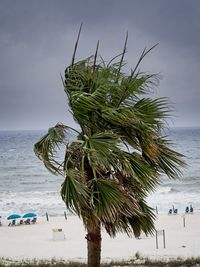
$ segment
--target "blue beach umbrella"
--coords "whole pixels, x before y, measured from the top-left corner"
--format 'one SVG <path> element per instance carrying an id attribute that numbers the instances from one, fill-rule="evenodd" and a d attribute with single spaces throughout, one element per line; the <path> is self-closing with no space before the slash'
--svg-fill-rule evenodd
<path id="1" fill-rule="evenodd" d="M 12 219 L 16 219 L 21 218 L 21 216 L 17 214 L 12 214 L 7 217 L 8 220 Z"/>
<path id="2" fill-rule="evenodd" d="M 27 213 L 23 215 L 23 218 L 29 218 L 36 217 L 38 216 L 34 213 Z"/>

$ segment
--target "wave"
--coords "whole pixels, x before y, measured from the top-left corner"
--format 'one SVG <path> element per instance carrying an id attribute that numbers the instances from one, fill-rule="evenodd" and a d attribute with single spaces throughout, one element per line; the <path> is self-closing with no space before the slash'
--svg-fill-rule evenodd
<path id="1" fill-rule="evenodd" d="M 168 186 L 161 186 L 163 187 L 159 186 L 157 189 L 157 193 L 160 194 L 167 194 L 177 192 L 178 192 L 180 191 L 176 188 L 175 188 Z"/>
<path id="2" fill-rule="evenodd" d="M 62 214 L 65 209 L 65 205 L 61 198 L 60 193 L 55 191 L 44 191 L 42 192 L 37 191 L 33 192 L 10 192 L 9 194 L 5 192 L 6 193 L 0 193 L 1 207 L 1 212 L 0 210 L 1 215 L 6 215 L 12 213 L 20 213 L 20 214 L 31 211 L 32 212 L 36 212 L 40 215 L 46 214 L 44 213 L 48 211 L 49 213 L 54 215 L 58 215 Z"/>
<path id="3" fill-rule="evenodd" d="M 36 182 L 31 181 L 29 182 L 22 182 L 19 184 L 24 185 L 37 185 L 44 184 L 44 182 L 38 182 L 40 181 Z"/>

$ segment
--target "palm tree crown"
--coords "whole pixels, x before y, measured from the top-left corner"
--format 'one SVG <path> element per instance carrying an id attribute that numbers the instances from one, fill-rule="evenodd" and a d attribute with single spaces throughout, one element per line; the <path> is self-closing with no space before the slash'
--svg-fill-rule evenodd
<path id="1" fill-rule="evenodd" d="M 123 53 L 107 63 L 102 58 L 98 58 L 98 44 L 95 55 L 75 63 L 75 52 L 70 66 L 66 68 L 63 83 L 74 119 L 80 125 L 80 132 L 62 124 L 58 124 L 54 127 L 49 129 L 48 133 L 35 145 L 35 153 L 44 163 L 48 170 L 55 174 L 60 174 L 64 176 L 64 180 L 61 191 L 61 195 L 68 209 L 81 217 L 87 229 L 100 224 L 105 228 L 109 235 L 114 236 L 118 232 L 125 232 L 129 235 L 133 234 L 138 237 L 142 229 L 147 235 L 154 230 L 154 212 L 147 204 L 145 200 L 148 193 L 154 190 L 159 181 L 160 174 L 165 174 L 171 178 L 176 178 L 180 173 L 179 167 L 184 165 L 181 154 L 171 149 L 169 141 L 162 135 L 165 124 L 165 120 L 170 114 L 167 99 L 163 98 L 153 99 L 146 96 L 158 83 L 159 77 L 155 75 L 149 75 L 138 71 L 138 66 L 142 59 L 150 50 L 144 50 L 135 68 L 129 74 L 123 73 L 124 61 L 124 56 L 126 52 L 126 41 Z M 57 160 L 56 153 L 60 147 L 64 148 L 65 154 L 62 161 Z M 76 140 L 69 141 L 68 134 L 72 129 L 76 135 Z"/>

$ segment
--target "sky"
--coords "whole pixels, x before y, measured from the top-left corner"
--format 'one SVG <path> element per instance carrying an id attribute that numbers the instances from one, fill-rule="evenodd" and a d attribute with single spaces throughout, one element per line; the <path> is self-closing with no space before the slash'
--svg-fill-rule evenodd
<path id="1" fill-rule="evenodd" d="M 47 129 L 59 122 L 76 127 L 72 117 L 68 109 L 67 98 L 64 92 L 60 75 L 70 63 L 77 34 L 80 24 L 84 23 L 80 39 L 76 60 L 88 57 L 94 53 L 97 41 L 100 40 L 100 46 L 99 53 L 105 60 L 109 60 L 122 51 L 127 30 L 129 35 L 126 58 L 128 68 L 134 67 L 142 51 L 145 47 L 149 48 L 155 44 L 160 43 L 144 60 L 140 67 L 141 71 L 152 73 L 160 73 L 162 78 L 158 87 L 152 97 L 168 97 L 173 106 L 173 119 L 169 120 L 169 125 L 176 126 L 200 126 L 200 91 L 199 87 L 200 67 L 200 0 L 90 0 L 0 0 L 0 130 L 31 129 Z"/>

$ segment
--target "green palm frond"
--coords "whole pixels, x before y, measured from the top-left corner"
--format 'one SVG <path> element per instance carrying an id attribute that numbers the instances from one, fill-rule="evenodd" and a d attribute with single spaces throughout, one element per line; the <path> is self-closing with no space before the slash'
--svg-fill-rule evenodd
<path id="1" fill-rule="evenodd" d="M 103 218 L 108 218 L 112 221 L 115 220 L 117 214 L 121 208 L 125 200 L 124 196 L 119 189 L 116 184 L 112 181 L 100 179 L 94 179 L 89 182 L 89 187 L 91 191 L 91 197 L 90 201 L 95 213 L 96 213 L 98 217 Z"/>
<path id="2" fill-rule="evenodd" d="M 67 134 L 69 130 L 73 130 L 73 131 L 77 132 L 76 130 L 68 126 L 66 126 L 62 124 L 57 124 L 56 126 L 49 129 L 47 134 L 42 137 L 34 146 L 34 151 L 36 155 L 41 160 L 42 160 L 47 169 L 54 174 L 62 174 L 63 172 L 63 162 L 59 162 L 59 161 L 55 159 L 57 151 L 60 149 L 60 145 L 66 145 L 67 139 Z"/>
<path id="3" fill-rule="evenodd" d="M 135 236 L 138 237 L 140 236 L 141 232 L 143 232 L 147 235 L 150 234 L 150 235 L 154 233 L 155 229 L 154 225 L 155 215 L 153 209 L 148 206 L 144 200 L 141 200 L 139 203 L 140 208 L 142 211 L 142 212 L 141 216 L 130 217 L 126 217 L 128 226 L 129 226 L 129 232 L 127 232 L 127 234 L 132 233 L 130 232 L 134 233 Z M 122 218 L 126 219 L 123 217 L 122 217 Z M 123 230 L 123 227 L 122 228 Z M 131 229 L 131 232 L 130 231 Z"/>
<path id="4" fill-rule="evenodd" d="M 112 166 L 116 164 L 117 158 L 116 154 L 119 150 L 120 149 L 116 146 L 119 142 L 119 137 L 111 132 L 103 132 L 95 134 L 91 136 L 84 136 L 86 140 L 83 144 L 84 157 L 87 159 L 94 173 L 94 176 L 98 175 L 100 177 L 105 175 L 105 173 L 110 173 L 112 170 Z"/>
<path id="5" fill-rule="evenodd" d="M 121 168 L 126 175 L 126 177 L 130 177 L 133 181 L 137 181 L 143 189 L 147 192 L 152 191 L 154 190 L 156 185 L 159 183 L 158 176 L 154 168 L 150 166 L 150 164 L 145 161 L 137 152 L 134 152 L 130 154 L 126 153 L 126 155 L 125 160 L 121 160 Z"/>
<path id="6" fill-rule="evenodd" d="M 107 220 L 111 222 L 115 222 L 119 213 L 122 213 L 126 215 L 134 214 L 136 216 L 139 214 L 137 202 L 134 198 L 132 198 L 127 194 L 125 192 L 115 181 L 102 179 L 94 179 L 90 181 L 88 185 L 91 191 L 91 197 L 90 201 L 92 208 L 93 206 L 93 211 L 97 216 L 99 218 L 103 221 Z"/>
<path id="7" fill-rule="evenodd" d="M 158 81 L 159 76 L 156 74 L 148 75 L 141 73 L 137 73 L 135 76 L 131 77 L 132 76 L 123 77 L 121 81 L 119 90 L 117 95 L 115 95 L 115 101 L 112 103 L 117 107 L 121 106 L 119 105 L 131 106 L 138 101 L 138 96 L 142 95 L 140 94 L 145 94 L 150 92 L 150 90 L 158 85 Z"/>
<path id="8" fill-rule="evenodd" d="M 66 173 L 68 169 L 72 169 L 72 168 L 76 169 L 80 169 L 81 167 L 81 161 L 83 154 L 81 150 L 81 149 L 83 142 L 82 140 L 75 140 L 67 144 L 63 165 L 63 169 Z"/>
<path id="9" fill-rule="evenodd" d="M 87 187 L 84 183 L 81 182 L 82 178 L 80 176 L 82 175 L 77 171 L 76 171 L 72 169 L 67 171 L 67 173 L 64 181 L 61 187 L 61 195 L 63 200 L 66 205 L 66 206 L 71 212 L 75 213 L 80 216 L 81 214 L 82 209 L 85 209 L 89 207 L 88 201 L 89 197 L 89 191 Z"/>
<path id="10" fill-rule="evenodd" d="M 139 119 L 148 124 L 152 124 L 157 125 L 159 121 L 160 122 L 163 124 L 162 120 L 167 118 L 169 117 L 171 112 L 168 106 L 168 102 L 166 98 L 160 98 L 152 100 L 153 99 L 146 98 L 145 100 L 144 98 L 136 102 L 133 108 Z"/>
<path id="11" fill-rule="evenodd" d="M 137 118 L 134 113 L 130 109 L 126 108 L 114 109 L 116 108 L 107 108 L 103 110 L 102 109 L 101 116 L 107 123 L 108 124 L 110 124 L 122 127 L 122 126 L 126 127 L 133 124 L 136 119 L 137 121 Z"/>
<path id="12" fill-rule="evenodd" d="M 155 215 L 152 208 L 151 208 L 147 205 L 145 201 L 142 200 L 138 202 L 138 209 L 141 211 L 137 215 L 133 214 L 131 216 L 127 216 L 127 215 L 122 213 L 118 213 L 118 217 L 114 223 L 110 221 L 107 220 L 102 222 L 107 232 L 111 237 L 115 237 L 117 233 L 122 232 L 120 233 L 125 233 L 130 237 L 134 235 L 134 236 L 139 237 L 142 231 L 143 232 L 147 235 L 150 234 L 150 235 L 154 233 L 155 229 L 154 225 Z"/>
<path id="13" fill-rule="evenodd" d="M 159 155 L 157 163 L 161 172 L 165 174 L 170 178 L 174 178 L 172 179 L 179 177 L 182 173 L 180 167 L 185 167 L 186 165 L 185 161 L 184 160 L 184 156 L 180 153 L 170 148 L 170 144 L 169 141 L 163 138 L 160 138 L 156 140 L 156 144 L 157 144 L 160 151 L 160 155 Z"/>

